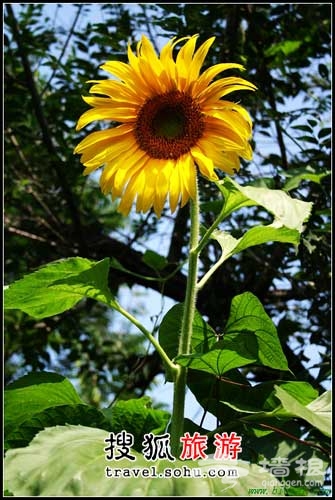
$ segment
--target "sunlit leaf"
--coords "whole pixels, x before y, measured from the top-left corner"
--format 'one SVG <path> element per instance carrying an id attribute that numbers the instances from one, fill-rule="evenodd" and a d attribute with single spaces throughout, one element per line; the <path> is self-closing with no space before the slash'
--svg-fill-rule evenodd
<path id="1" fill-rule="evenodd" d="M 178 345 L 182 322 L 184 304 L 180 303 L 173 306 L 165 315 L 161 323 L 159 330 L 159 341 L 162 346 L 171 359 L 177 355 L 178 349 Z M 202 317 L 198 311 L 195 311 L 194 319 L 193 320 L 191 346 L 192 350 L 196 352 L 206 352 L 217 340 L 215 331 L 210 326 Z"/>
<path id="2" fill-rule="evenodd" d="M 229 233 L 224 231 L 216 230 L 212 233 L 211 237 L 220 243 L 222 253 L 218 263 L 222 263 L 233 255 L 238 253 L 250 247 L 275 241 L 297 245 L 299 244 L 300 238 L 300 234 L 297 230 L 284 227 L 274 227 L 272 224 L 267 226 L 258 226 L 250 229 L 240 238 L 235 238 Z"/>
<path id="3" fill-rule="evenodd" d="M 331 425 L 332 421 L 331 414 L 331 392 L 327 391 L 318 398 L 306 406 L 302 405 L 299 401 L 286 391 L 285 388 L 280 387 L 276 387 L 276 395 L 280 400 L 284 408 L 294 416 L 302 418 L 318 429 L 327 436 L 331 436 Z"/>
<path id="4" fill-rule="evenodd" d="M 111 425 L 100 410 L 86 404 L 67 404 L 63 405 L 59 404 L 56 406 L 49 407 L 40 412 L 34 413 L 33 415 L 27 414 L 23 422 L 13 428 L 11 432 L 6 431 L 5 442 L 5 449 L 27 446 L 36 434 L 45 428 L 60 425 L 70 424 L 77 425 L 83 425 L 89 427 L 96 427 L 110 431 Z"/>
<path id="5" fill-rule="evenodd" d="M 301 233 L 303 229 L 304 222 L 309 218 L 313 203 L 291 198 L 285 191 L 263 188 L 265 187 L 241 186 L 230 178 L 226 178 L 222 183 L 218 183 L 219 188 L 222 192 L 225 198 L 225 205 L 221 215 L 224 218 L 234 211 L 245 206 L 257 205 L 261 206 L 274 216 L 273 227 L 284 227 L 297 230 Z"/>
<path id="6" fill-rule="evenodd" d="M 281 370 L 288 370 L 287 360 L 282 350 L 281 346 L 274 323 L 265 311 L 263 305 L 256 296 L 249 292 L 244 293 L 234 297 L 232 301 L 230 313 L 225 329 L 225 335 L 236 333 L 252 332 L 257 338 L 258 347 L 257 351 L 259 361 L 266 366 Z"/>
<path id="7" fill-rule="evenodd" d="M 302 44 L 303 42 L 300 40 L 286 40 L 281 42 L 273 44 L 265 51 L 265 56 L 270 57 L 276 55 L 279 53 L 281 53 L 287 56 L 293 52 L 297 51 Z"/>
<path id="8" fill-rule="evenodd" d="M 5 291 L 5 309 L 20 309 L 36 319 L 40 319 L 59 314 L 71 308 L 84 298 L 91 298 L 113 307 L 116 303 L 108 287 L 109 259 L 107 258 L 97 262 L 78 257 L 74 257 L 53 262 L 42 267 L 38 270 L 11 284 Z"/>
<path id="9" fill-rule="evenodd" d="M 117 460 L 106 460 L 104 449 L 108 435 L 104 430 L 78 426 L 67 425 L 49 428 L 39 433 L 27 447 L 8 451 L 5 460 L 5 487 L 16 496 L 93 496 L 102 497 L 151 496 L 155 497 L 166 496 L 206 497 L 211 496 L 247 496 L 250 489 L 257 488 L 258 496 L 268 496 L 268 489 L 260 487 L 260 473 L 263 481 L 273 485 L 279 484 L 274 476 L 263 470 L 260 466 L 243 461 L 216 460 L 209 457 L 207 460 L 170 461 L 164 460 L 149 462 L 141 454 L 131 449 L 131 455 L 135 457 L 134 462 L 124 458 Z M 210 477 L 209 468 L 212 476 L 217 473 L 217 477 Z M 192 480 L 192 474 L 196 475 Z"/>

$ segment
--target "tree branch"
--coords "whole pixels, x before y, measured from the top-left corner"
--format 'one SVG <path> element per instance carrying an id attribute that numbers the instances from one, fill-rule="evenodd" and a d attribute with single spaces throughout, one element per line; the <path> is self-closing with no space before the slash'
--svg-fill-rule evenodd
<path id="1" fill-rule="evenodd" d="M 74 231 L 78 243 L 80 248 L 80 253 L 85 256 L 87 255 L 87 248 L 82 227 L 79 213 L 77 209 L 77 205 L 72 192 L 66 181 L 64 169 L 65 165 L 63 161 L 58 156 L 57 150 L 53 142 L 47 121 L 45 117 L 39 93 L 36 86 L 27 55 L 25 51 L 20 32 L 11 4 L 6 4 L 6 8 L 10 23 L 13 31 L 13 35 L 18 47 L 18 52 L 21 59 L 25 75 L 27 87 L 31 95 L 32 103 L 35 114 L 41 130 L 44 145 L 46 149 L 51 156 L 51 165 L 57 176 L 59 184 L 62 190 L 72 218 Z"/>
<path id="2" fill-rule="evenodd" d="M 83 5 L 79 3 L 77 12 L 65 42 L 62 50 L 59 56 L 57 63 L 59 64 L 65 52 L 71 38 L 74 32 L 75 27 L 77 23 L 83 7 Z M 53 79 L 58 68 L 56 66 L 53 71 L 43 89 L 40 94 L 40 98 L 43 98 L 42 97 L 49 86 L 52 80 Z"/>

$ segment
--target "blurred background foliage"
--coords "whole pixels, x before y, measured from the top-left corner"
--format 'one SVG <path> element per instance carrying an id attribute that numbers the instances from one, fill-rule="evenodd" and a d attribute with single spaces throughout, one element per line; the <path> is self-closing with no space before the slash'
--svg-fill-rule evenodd
<path id="1" fill-rule="evenodd" d="M 109 256 L 116 260 L 110 275 L 110 287 L 130 308 L 156 330 L 166 302 L 183 301 L 186 279 L 182 265 L 187 257 L 188 206 L 178 210 L 173 216 L 167 210 L 159 221 L 152 212 L 143 215 L 133 212 L 127 219 L 118 214 L 111 199 L 102 195 L 98 186 L 98 176 L 83 177 L 79 156 L 72 155 L 74 147 L 96 124 L 79 133 L 75 131 L 76 121 L 87 108 L 80 95 L 88 95 L 88 80 L 107 78 L 99 67 L 107 60 L 126 60 L 127 43 L 135 44 L 143 32 L 159 50 L 169 37 L 200 34 L 200 42 L 214 35 L 216 40 L 206 60 L 205 67 L 224 61 L 242 63 L 246 69 L 243 76 L 259 88 L 255 93 L 235 93 L 229 98 L 246 106 L 254 122 L 254 161 L 243 164 L 237 179 L 243 185 L 251 184 L 285 190 L 298 199 L 314 202 L 312 215 L 306 226 L 298 251 L 288 245 L 276 243 L 254 247 L 226 261 L 199 295 L 198 309 L 219 334 L 227 319 L 231 301 L 235 295 L 249 290 L 258 297 L 275 323 L 290 367 L 297 380 L 308 381 L 322 393 L 329 382 L 330 367 L 330 153 L 331 69 L 330 36 L 331 4 L 6 4 L 4 8 L 4 98 L 5 112 L 4 225 L 5 247 L 4 282 L 8 284 L 46 263 L 65 257 L 80 256 L 98 260 Z M 6 383 L 34 369 L 57 371 L 72 379 L 86 401 L 97 406 L 113 400 L 143 395 L 152 387 L 163 368 L 157 356 L 129 326 L 100 304 L 88 300 L 67 313 L 38 322 L 17 311 L 5 312 L 5 375 Z M 268 213 L 252 210 L 235 212 L 221 227 L 238 237 L 250 226 L 271 223 Z M 218 196 L 216 187 L 201 178 L 202 213 L 203 223 L 209 225 L 215 217 L 212 208 Z M 165 284 L 143 277 L 156 275 L 146 256 L 150 250 L 160 253 L 169 263 L 160 271 L 162 276 L 173 275 Z M 254 382 L 274 379 L 279 375 L 259 367 L 249 366 L 240 375 Z M 202 271 L 206 271 L 218 258 L 220 250 L 214 241 L 202 254 Z"/>

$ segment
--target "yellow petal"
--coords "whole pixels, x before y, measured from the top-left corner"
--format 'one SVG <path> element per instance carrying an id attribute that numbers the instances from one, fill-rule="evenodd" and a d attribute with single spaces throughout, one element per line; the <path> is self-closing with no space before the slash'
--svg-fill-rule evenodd
<path id="1" fill-rule="evenodd" d="M 179 171 L 181 182 L 181 206 L 184 206 L 190 198 L 194 199 L 196 194 L 196 170 L 192 156 L 190 154 L 186 154 L 177 159 L 177 167 Z"/>
<path id="2" fill-rule="evenodd" d="M 148 160 L 146 153 L 138 148 L 137 149 L 133 148 L 128 154 L 120 156 L 116 165 L 116 171 L 114 179 L 114 185 L 117 190 L 122 190 L 122 186 L 124 186 L 129 178 L 131 178 L 130 171 L 132 174 L 136 172 L 141 169 L 143 169 Z"/>
<path id="3" fill-rule="evenodd" d="M 125 101 L 131 104 L 139 105 L 143 104 L 143 100 L 140 98 L 139 94 L 135 92 L 124 84 L 123 82 L 117 81 L 108 80 L 104 80 L 94 85 L 90 88 L 89 92 L 93 94 L 97 94 L 106 95 L 110 97 L 115 101 Z"/>
<path id="4" fill-rule="evenodd" d="M 146 87 L 140 74 L 136 71 L 128 64 L 116 61 L 109 61 L 102 65 L 101 68 L 117 77 L 124 82 L 126 86 L 133 90 L 137 91 L 137 92 L 142 98 L 146 98 L 150 96 L 150 90 Z"/>
<path id="5" fill-rule="evenodd" d="M 204 62 L 206 56 L 210 47 L 213 43 L 215 39 L 215 37 L 211 37 L 200 46 L 196 52 L 192 61 L 189 68 L 189 72 L 188 81 L 190 82 L 198 78 L 200 71 L 201 68 Z"/>
<path id="6" fill-rule="evenodd" d="M 192 151 L 192 155 L 200 171 L 204 176 L 213 181 L 218 180 L 218 178 L 214 171 L 214 167 L 213 160 L 205 155 L 201 150 L 199 147 L 193 147 L 191 151 Z"/>
<path id="7" fill-rule="evenodd" d="M 140 53 L 139 57 L 141 58 L 141 63 L 145 60 L 151 64 L 152 66 L 153 72 L 154 70 L 158 76 L 161 73 L 163 68 L 161 62 L 158 57 L 151 43 L 145 35 L 142 35 L 142 38 L 140 47 L 139 51 Z"/>
<path id="8" fill-rule="evenodd" d="M 184 90 L 192 61 L 193 56 L 198 35 L 195 35 L 190 38 L 180 49 L 177 55 L 176 62 L 177 71 L 179 84 L 178 87 L 180 90 Z"/>
<path id="9" fill-rule="evenodd" d="M 119 107 L 115 108 L 111 106 L 112 107 L 100 108 L 94 108 L 87 111 L 82 114 L 78 121 L 76 129 L 78 131 L 80 130 L 90 123 L 96 120 L 108 120 L 127 123 L 136 121 L 136 114 L 133 108 L 125 107 Z"/>
<path id="10" fill-rule="evenodd" d="M 237 69 L 242 70 L 244 69 L 242 65 L 234 63 L 219 63 L 205 70 L 198 78 L 191 82 L 190 91 L 193 97 L 195 97 L 203 90 L 207 88 L 209 84 L 213 79 L 216 76 L 220 73 L 229 69 Z"/>
<path id="11" fill-rule="evenodd" d="M 100 142 L 104 142 L 106 140 L 112 140 L 118 138 L 123 135 L 129 133 L 133 129 L 133 125 L 124 124 L 126 125 L 121 125 L 112 129 L 107 129 L 90 133 L 90 134 L 83 139 L 76 147 L 74 151 L 76 153 L 82 153 L 85 149 L 90 147 Z"/>
<path id="12" fill-rule="evenodd" d="M 207 103 L 217 101 L 221 98 L 230 93 L 237 90 L 256 90 L 256 87 L 251 83 L 241 78 L 233 77 L 227 77 L 218 80 L 214 82 L 210 85 L 204 90 L 199 93 L 198 98 L 200 103 Z"/>
<path id="13" fill-rule="evenodd" d="M 132 147 L 134 143 L 133 137 L 130 133 L 117 140 L 111 140 L 104 143 L 103 146 L 95 145 L 88 149 L 84 151 L 81 158 L 81 162 L 87 167 L 93 166 L 94 165 L 99 166 L 109 161 L 110 162 L 116 159 L 120 155 L 124 154 L 126 152 Z"/>
<path id="14" fill-rule="evenodd" d="M 171 211 L 172 213 L 175 211 L 179 201 L 181 195 L 182 187 L 180 176 L 180 170 L 176 161 L 174 159 L 171 171 L 169 189 L 169 198 Z"/>
<path id="15" fill-rule="evenodd" d="M 131 208 L 133 203 L 136 196 L 136 187 L 134 187 L 135 179 L 134 179 L 129 182 L 129 183 L 126 190 L 123 194 L 119 205 L 117 210 L 125 216 L 129 214 Z"/>
<path id="16" fill-rule="evenodd" d="M 168 195 L 169 191 L 172 168 L 174 164 L 173 160 L 159 160 L 159 163 L 157 165 L 157 173 L 156 177 L 155 190 L 154 209 L 157 216 L 159 217 L 162 211 Z"/>
<path id="17" fill-rule="evenodd" d="M 239 171 L 240 167 L 240 160 L 238 154 L 232 152 L 228 152 L 226 153 L 222 153 L 220 158 L 217 162 L 215 166 L 219 169 L 231 175 L 233 175 Z"/>
<path id="18" fill-rule="evenodd" d="M 225 107 L 227 108 L 219 109 L 212 108 L 210 109 L 204 109 L 204 111 L 208 117 L 219 120 L 223 126 L 227 126 L 236 131 L 240 136 L 248 139 L 251 135 L 252 127 L 252 123 L 250 117 L 247 112 L 243 113 L 239 112 L 244 108 L 238 109 L 237 107 L 231 108 Z M 208 123 L 211 121 L 207 118 L 206 122 Z"/>

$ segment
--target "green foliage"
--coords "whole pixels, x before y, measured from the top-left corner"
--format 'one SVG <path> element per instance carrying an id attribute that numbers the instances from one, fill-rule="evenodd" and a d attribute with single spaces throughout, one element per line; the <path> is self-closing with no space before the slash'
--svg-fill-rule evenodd
<path id="1" fill-rule="evenodd" d="M 111 427 L 115 433 L 121 432 L 125 429 L 134 436 L 134 449 L 141 452 L 143 438 L 144 434 L 151 432 L 153 434 L 163 434 L 170 418 L 170 414 L 165 411 L 151 408 L 151 401 L 149 397 L 144 397 L 137 400 L 119 401 L 114 404 L 113 407 L 103 410 L 105 417 L 109 419 Z"/>
<path id="2" fill-rule="evenodd" d="M 255 204 L 261 206 L 274 215 L 274 226 L 279 227 L 283 226 L 291 229 L 295 229 L 302 233 L 303 227 L 303 223 L 308 220 L 312 209 L 312 203 L 290 198 L 286 193 L 280 190 L 274 190 L 261 187 L 245 186 L 240 186 L 230 179 L 225 181 L 223 185 L 220 189 L 224 195 L 225 203 L 221 216 L 226 217 L 239 208 Z M 236 196 L 236 190 L 240 192 Z"/>
<path id="3" fill-rule="evenodd" d="M 290 414 L 304 419 L 320 430 L 324 434 L 329 437 L 331 436 L 331 392 L 328 391 L 312 402 L 306 407 L 300 404 L 296 397 L 292 397 L 279 387 L 276 390 L 276 396 L 281 402 L 283 406 Z"/>
<path id="4" fill-rule="evenodd" d="M 107 285 L 109 266 L 109 258 L 97 263 L 81 258 L 72 258 L 47 265 L 34 273 L 25 277 L 8 287 L 5 292 L 5 309 L 20 309 L 36 319 L 46 318 L 63 312 L 73 307 L 79 301 L 84 298 L 91 298 L 112 306 L 116 304 Z"/>
<path id="5" fill-rule="evenodd" d="M 54 373 L 38 373 L 27 375 L 19 380 L 10 384 L 5 392 L 4 402 L 6 407 L 6 433 L 9 433 L 15 428 L 34 415 L 51 406 L 70 404 L 81 404 L 82 402 L 70 382 L 62 376 Z"/>
<path id="6" fill-rule="evenodd" d="M 42 431 L 32 442 L 29 447 L 9 451 L 6 460 L 7 479 L 6 486 L 14 495 L 25 496 L 112 496 L 197 496 L 222 496 L 222 491 L 228 496 L 238 496 L 245 494 L 248 488 L 258 487 L 261 467 L 248 463 L 240 462 L 237 467 L 239 480 L 205 477 L 192 480 L 188 477 L 173 476 L 173 470 L 182 468 L 197 469 L 197 473 L 205 474 L 210 469 L 232 469 L 230 461 L 217 463 L 205 461 L 170 462 L 165 460 L 149 463 L 138 453 L 132 450 L 132 455 L 136 457 L 135 466 L 125 458 L 114 462 L 107 462 L 103 453 L 104 441 L 108 434 L 102 430 L 69 425 L 65 427 L 55 427 Z M 273 479 L 266 471 L 262 478 L 277 484 L 277 480 Z M 150 465 L 156 467 L 155 473 L 156 477 L 148 477 Z M 113 469 L 118 470 L 119 477 L 113 478 Z M 107 477 L 105 471 L 108 466 L 110 477 Z M 17 474 L 17 467 L 20 467 L 21 474 Z"/>
<path id="7" fill-rule="evenodd" d="M 184 306 L 183 304 L 176 304 L 168 311 L 162 320 L 159 330 L 159 341 L 170 358 L 175 358 L 178 351 L 178 346 L 177 344 L 179 337 Z M 200 313 L 196 311 L 193 323 L 191 344 L 192 348 L 195 352 L 201 352 L 208 349 L 216 340 L 216 335 L 212 328 L 205 322 Z"/>
<path id="8" fill-rule="evenodd" d="M 67 423 L 72 424 L 79 424 L 107 429 L 110 425 L 102 412 L 91 406 L 84 404 L 70 382 L 59 374 L 48 372 L 35 372 L 27 375 L 9 384 L 4 393 L 5 417 L 5 449 L 28 445 L 32 439 L 37 433 L 45 428 Z"/>
<path id="9" fill-rule="evenodd" d="M 179 364 L 211 373 L 219 377 L 228 371 L 250 364 L 258 363 L 279 370 L 288 370 L 286 359 L 282 351 L 275 327 L 256 297 L 248 292 L 233 299 L 231 310 L 225 329 L 222 333 L 223 339 L 213 344 L 203 353 L 196 353 L 188 355 L 180 355 L 175 359 Z"/>

